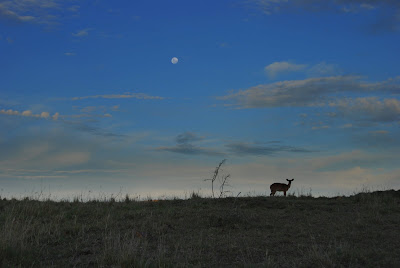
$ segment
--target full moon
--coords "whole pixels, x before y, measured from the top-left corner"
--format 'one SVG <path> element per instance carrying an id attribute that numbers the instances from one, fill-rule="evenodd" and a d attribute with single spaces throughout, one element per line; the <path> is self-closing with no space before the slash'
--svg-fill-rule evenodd
<path id="1" fill-rule="evenodd" d="M 177 64 L 178 62 L 178 58 L 174 57 L 171 59 L 172 64 Z"/>

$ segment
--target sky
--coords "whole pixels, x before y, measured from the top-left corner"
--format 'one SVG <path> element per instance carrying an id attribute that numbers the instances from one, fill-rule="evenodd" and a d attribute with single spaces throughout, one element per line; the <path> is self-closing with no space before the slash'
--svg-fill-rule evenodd
<path id="1" fill-rule="evenodd" d="M 290 193 L 332 196 L 366 190 L 400 189 L 400 53 L 400 2 L 396 0 L 232 0 L 209 1 L 181 0 L 160 1 L 0 0 L 0 197 L 46 196 L 52 198 L 92 197 L 125 195 L 156 198 L 187 197 L 194 191 L 208 197 L 211 193 L 211 178 L 215 168 L 223 159 L 227 159 L 221 170 L 222 175 L 230 174 L 226 195 L 269 195 L 271 183 L 294 178 Z M 175 56 L 179 62 L 170 61 Z"/>

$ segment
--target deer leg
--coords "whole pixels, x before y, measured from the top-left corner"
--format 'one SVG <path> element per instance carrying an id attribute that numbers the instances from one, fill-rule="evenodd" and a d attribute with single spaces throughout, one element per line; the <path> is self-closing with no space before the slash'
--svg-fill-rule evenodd
<path id="1" fill-rule="evenodd" d="M 284 196 L 286 196 L 286 191 L 284 191 Z"/>

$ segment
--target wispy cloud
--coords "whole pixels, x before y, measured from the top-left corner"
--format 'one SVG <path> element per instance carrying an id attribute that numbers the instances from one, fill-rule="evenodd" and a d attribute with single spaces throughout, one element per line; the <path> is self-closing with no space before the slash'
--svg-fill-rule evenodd
<path id="1" fill-rule="evenodd" d="M 245 0 L 246 5 L 268 15 L 289 11 L 290 12 L 294 11 L 321 12 L 351 13 L 372 12 L 379 9 L 383 15 L 377 17 L 377 20 L 374 24 L 370 25 L 371 31 L 377 32 L 386 31 L 399 31 L 400 18 L 399 14 L 400 10 L 400 1 L 394 0 L 323 0 L 325 1 L 317 0 Z"/>
<path id="2" fill-rule="evenodd" d="M 324 171 L 343 170 L 356 167 L 368 168 L 369 167 L 381 167 L 387 165 L 389 166 L 397 163 L 398 161 L 395 156 L 392 152 L 387 152 L 384 154 L 376 153 L 372 153 L 367 151 L 359 150 L 354 150 L 335 154 L 331 154 L 327 156 L 320 156 L 310 161 L 309 165 L 308 165 L 310 169 L 314 169 L 316 171 Z M 365 142 L 365 140 L 362 141 Z"/>
<path id="3" fill-rule="evenodd" d="M 80 6 L 78 5 L 73 5 L 69 7 L 66 9 L 72 12 L 78 12 L 80 10 Z"/>
<path id="4" fill-rule="evenodd" d="M 321 62 L 313 65 L 305 64 L 298 64 L 286 61 L 281 61 L 279 62 L 274 62 L 266 66 L 264 69 L 267 75 L 272 79 L 277 77 L 278 75 L 285 74 L 292 72 L 301 72 L 306 74 L 311 77 L 334 76 L 342 74 L 342 72 L 338 66 L 334 64 L 329 64 L 325 62 Z"/>
<path id="5" fill-rule="evenodd" d="M 77 54 L 73 52 L 65 52 L 64 55 L 67 56 L 74 56 Z"/>
<path id="6" fill-rule="evenodd" d="M 82 122 L 66 122 L 75 128 L 77 130 L 84 132 L 89 133 L 93 135 L 98 136 L 112 138 L 122 138 L 127 136 L 125 135 L 112 132 L 111 132 L 100 127 L 87 124 L 86 124 Z"/>
<path id="7" fill-rule="evenodd" d="M 13 21 L 20 22 L 34 22 L 38 19 L 36 17 L 32 16 L 25 15 L 19 14 L 15 11 L 12 9 L 18 9 L 14 2 L 12 1 L 8 1 L 0 3 L 0 18 Z"/>
<path id="8" fill-rule="evenodd" d="M 54 174 L 53 171 L 61 169 L 68 169 L 71 167 L 81 167 L 82 164 L 87 164 L 91 157 L 90 146 L 86 145 L 81 141 L 77 141 L 76 137 L 70 137 L 61 133 L 51 134 L 40 130 L 33 132 L 27 129 L 28 135 L 22 135 L 19 137 L 13 137 L 4 142 L 0 142 L 0 174 L 16 176 L 52 176 L 61 174 Z"/>
<path id="9" fill-rule="evenodd" d="M 270 64 L 265 67 L 265 71 L 268 75 L 270 78 L 274 78 L 280 73 L 294 72 L 297 71 L 303 70 L 308 66 L 305 64 L 296 64 L 285 61 L 280 61 L 282 62 L 275 62 Z"/>
<path id="10" fill-rule="evenodd" d="M 79 118 L 108 118 L 112 117 L 112 115 L 108 113 L 98 114 L 86 113 L 82 113 L 84 114 L 79 114 L 65 115 L 61 117 L 65 119 L 70 118 L 76 119 Z"/>
<path id="11" fill-rule="evenodd" d="M 370 131 L 369 133 L 375 135 L 385 135 L 389 133 L 389 131 L 385 130 L 378 130 L 374 131 Z"/>
<path id="12" fill-rule="evenodd" d="M 72 6 L 68 7 L 68 3 L 72 1 L 50 0 L 6 0 L 0 2 L 0 19 L 23 23 L 54 24 L 60 17 L 60 10 L 65 9 L 69 11 L 76 12 L 77 10 L 76 6 Z"/>
<path id="13" fill-rule="evenodd" d="M 344 124 L 339 127 L 341 128 L 352 128 L 353 126 L 353 124 L 349 123 L 345 124 Z"/>
<path id="14" fill-rule="evenodd" d="M 222 146 L 227 150 L 217 150 L 213 148 L 202 147 L 194 143 L 203 141 L 206 138 L 187 131 L 177 136 L 176 139 L 177 144 L 173 146 L 164 146 L 156 148 L 157 151 L 165 151 L 175 153 L 191 155 L 225 156 L 227 155 L 250 156 L 274 156 L 281 152 L 294 153 L 310 153 L 315 151 L 304 148 L 293 146 L 282 145 L 280 141 L 273 141 L 260 143 L 248 142 L 229 142 Z"/>
<path id="15" fill-rule="evenodd" d="M 114 112 L 119 111 L 120 107 L 119 105 L 108 106 L 102 105 L 100 106 L 73 106 L 73 109 L 83 113 L 82 115 L 86 115 L 89 116 L 94 114 L 94 112 L 96 116 L 103 116 L 110 113 L 110 111 Z"/>
<path id="16" fill-rule="evenodd" d="M 246 90 L 242 90 L 217 98 L 218 99 L 232 102 L 232 104 L 238 108 L 264 108 L 271 107 L 294 106 L 310 106 L 317 105 L 321 102 L 321 98 L 329 93 L 344 91 L 353 91 L 355 84 L 360 90 L 360 86 L 355 83 L 359 77 L 347 76 L 339 76 L 335 77 L 310 78 L 303 80 L 295 80 L 278 82 L 274 83 L 255 86 Z"/>
<path id="17" fill-rule="evenodd" d="M 196 135 L 195 133 L 191 132 L 184 132 L 186 133 L 179 134 L 176 138 L 177 143 L 180 144 L 188 144 L 192 142 L 200 141 L 204 139 L 204 137 Z"/>
<path id="18" fill-rule="evenodd" d="M 248 0 L 247 3 L 254 6 L 259 9 L 266 14 L 270 14 L 284 11 L 285 10 L 290 10 L 301 9 L 312 12 L 331 11 L 337 11 L 346 13 L 353 12 L 358 12 L 372 10 L 380 7 L 399 8 L 400 4 L 397 0 L 325 0 L 323 1 L 317 0 L 253 0 Z"/>
<path id="19" fill-rule="evenodd" d="M 336 107 L 343 116 L 347 118 L 351 118 L 359 120 L 363 120 L 379 122 L 395 122 L 400 120 L 400 100 L 393 98 L 388 98 L 381 100 L 376 97 L 366 97 L 362 98 L 350 99 L 349 98 L 337 100 L 329 105 Z"/>
<path id="20" fill-rule="evenodd" d="M 127 99 L 131 98 L 140 99 L 164 99 L 164 97 L 156 96 L 152 96 L 142 93 L 126 93 L 122 94 L 115 94 L 95 95 L 90 96 L 74 97 L 69 100 L 75 100 L 94 99 L 100 99 L 98 98 L 107 99 Z"/>
<path id="21" fill-rule="evenodd" d="M 260 85 L 244 90 L 240 90 L 221 97 L 217 97 L 217 99 L 225 101 L 229 104 L 237 108 L 258 108 L 281 107 L 295 107 L 316 106 L 327 105 L 329 99 L 333 99 L 335 95 L 348 92 L 359 93 L 370 93 L 374 92 L 379 94 L 388 93 L 396 94 L 400 93 L 400 84 L 397 78 L 374 83 L 362 81 L 360 76 L 333 76 L 331 77 L 324 77 L 310 78 L 302 80 L 292 80 Z M 393 106 L 393 100 L 391 103 Z"/>
<path id="22" fill-rule="evenodd" d="M 397 10 L 392 10 L 392 12 L 391 13 L 382 15 L 377 17 L 377 19 L 366 28 L 367 32 L 374 34 L 377 34 L 391 32 L 398 32 L 400 29 L 400 7 L 398 7 Z"/>
<path id="23" fill-rule="evenodd" d="M 327 125 L 322 125 L 320 126 L 313 126 L 312 129 L 313 130 L 328 129 L 331 127 Z"/>
<path id="24" fill-rule="evenodd" d="M 165 151 L 175 153 L 191 155 L 200 155 L 217 156 L 221 156 L 224 154 L 222 153 L 210 148 L 205 148 L 197 146 L 190 144 L 179 144 L 175 146 L 164 146 L 156 148 L 157 151 Z"/>
<path id="25" fill-rule="evenodd" d="M 89 31 L 91 31 L 94 29 L 90 28 L 87 28 L 79 30 L 76 32 L 71 34 L 74 36 L 77 37 L 82 37 L 87 36 L 89 35 Z"/>
<path id="26" fill-rule="evenodd" d="M 364 148 L 371 148 L 384 150 L 385 153 L 393 152 L 397 153 L 400 148 L 400 142 L 399 138 L 400 134 L 399 130 L 395 128 L 390 128 L 390 130 L 384 129 L 370 130 L 372 131 L 357 133 L 352 138 L 352 142 L 357 145 Z M 393 161 L 394 160 L 400 163 L 397 157 L 393 157 Z M 399 166 L 399 164 L 396 165 Z"/>
<path id="27" fill-rule="evenodd" d="M 204 140 L 204 137 L 196 135 L 195 133 L 189 132 L 184 132 L 186 133 L 179 134 L 176 138 L 177 145 L 171 146 L 163 146 L 156 148 L 156 151 L 165 151 L 175 153 L 191 155 L 201 155 L 216 156 L 220 156 L 224 154 L 215 150 L 216 149 L 201 147 L 192 143 Z"/>
<path id="28" fill-rule="evenodd" d="M 223 101 L 225 106 L 240 109 L 269 108 L 284 107 L 312 107 L 320 109 L 322 113 L 318 113 L 313 116 L 302 116 L 303 120 L 296 125 L 310 126 L 312 130 L 322 130 L 334 127 L 337 123 L 339 128 L 364 127 L 382 124 L 400 122 L 400 101 L 398 97 L 400 93 L 400 79 L 398 77 L 376 82 L 367 82 L 358 76 L 334 76 L 332 77 L 320 77 L 297 80 L 285 81 L 255 86 L 245 90 L 234 91 L 226 95 L 216 98 Z M 327 121 L 321 118 L 316 120 L 316 116 L 327 116 Z M 339 122 L 345 118 L 346 122 Z M 311 125 L 305 122 L 306 118 Z"/>
<path id="29" fill-rule="evenodd" d="M 233 142 L 235 143 L 230 143 L 226 145 L 229 151 L 235 154 L 243 156 L 248 155 L 253 155 L 260 156 L 264 155 L 269 156 L 274 156 L 278 153 L 282 152 L 297 153 L 310 153 L 315 151 L 303 148 L 292 146 L 288 146 L 280 144 L 275 142 L 268 144 L 264 144 L 245 142 Z"/>
<path id="30" fill-rule="evenodd" d="M 342 73 L 341 69 L 336 65 L 334 64 L 329 64 L 325 62 L 321 62 L 316 64 L 308 67 L 306 71 L 307 74 L 312 77 L 329 76 L 341 75 Z"/>

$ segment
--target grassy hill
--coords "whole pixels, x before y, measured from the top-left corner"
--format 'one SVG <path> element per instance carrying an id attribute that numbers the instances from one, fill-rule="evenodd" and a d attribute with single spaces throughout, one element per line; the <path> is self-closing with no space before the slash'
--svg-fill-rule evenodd
<path id="1" fill-rule="evenodd" d="M 72 202 L 61 202 L 28 200 L 0 200 L 0 267 L 7 267 L 204 267 L 400 267 L 400 191 L 391 190 L 368 193 L 362 193 L 349 197 L 327 198 L 297 197 L 246 197 L 217 199 L 201 198 L 195 195 L 187 200 L 134 201 L 127 199 L 123 202 L 110 201 Z"/>

